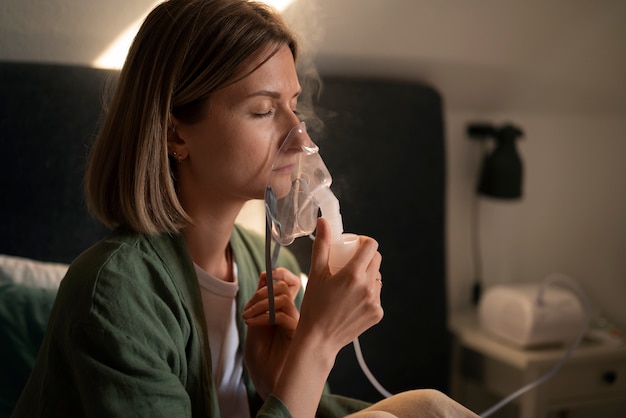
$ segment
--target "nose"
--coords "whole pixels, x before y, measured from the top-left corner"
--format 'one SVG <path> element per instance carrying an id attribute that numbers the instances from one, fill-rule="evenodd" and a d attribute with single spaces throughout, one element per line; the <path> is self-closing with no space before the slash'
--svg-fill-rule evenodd
<path id="1" fill-rule="evenodd" d="M 308 155 L 318 152 L 319 149 L 316 144 L 312 141 L 307 132 L 305 122 L 302 121 L 291 128 L 281 148 L 284 151 L 301 151 Z"/>

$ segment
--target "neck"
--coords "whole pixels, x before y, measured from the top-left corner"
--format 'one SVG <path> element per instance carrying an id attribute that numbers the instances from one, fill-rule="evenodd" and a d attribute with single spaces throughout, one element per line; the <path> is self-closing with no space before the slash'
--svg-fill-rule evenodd
<path id="1" fill-rule="evenodd" d="M 230 253 L 229 242 L 234 226 L 235 221 L 244 203 L 242 199 L 235 199 L 231 196 L 207 192 L 200 193 L 195 189 L 186 193 L 182 184 L 179 194 L 183 207 L 194 223 L 182 231 L 183 236 L 192 260 L 198 266 L 212 276 L 225 281 L 232 281 L 232 257 Z"/>
<path id="2" fill-rule="evenodd" d="M 232 227 L 228 229 L 228 233 L 224 232 L 218 234 L 214 231 L 208 231 L 203 228 L 195 226 L 187 228 L 182 233 L 192 260 L 198 266 L 212 276 L 224 281 L 233 281 L 232 266 L 233 258 L 229 243 L 230 236 L 232 232 Z"/>

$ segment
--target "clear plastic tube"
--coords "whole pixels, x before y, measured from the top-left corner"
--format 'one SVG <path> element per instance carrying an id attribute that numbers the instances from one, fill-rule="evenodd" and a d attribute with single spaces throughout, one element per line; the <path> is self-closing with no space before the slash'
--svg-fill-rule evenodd
<path id="1" fill-rule="evenodd" d="M 366 363 L 361 350 L 360 343 L 358 337 L 353 341 L 353 345 L 359 366 L 360 366 L 363 372 L 369 381 L 382 396 L 386 398 L 393 396 L 393 394 L 384 388 L 378 381 L 370 370 Z"/>

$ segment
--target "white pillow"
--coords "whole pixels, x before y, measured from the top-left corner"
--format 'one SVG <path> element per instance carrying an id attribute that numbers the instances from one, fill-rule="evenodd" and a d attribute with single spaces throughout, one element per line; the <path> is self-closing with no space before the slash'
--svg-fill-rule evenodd
<path id="1" fill-rule="evenodd" d="M 65 264 L 39 261 L 17 256 L 4 255 L 0 254 L 0 283 L 16 283 L 35 287 L 54 288 L 58 287 L 69 266 Z"/>

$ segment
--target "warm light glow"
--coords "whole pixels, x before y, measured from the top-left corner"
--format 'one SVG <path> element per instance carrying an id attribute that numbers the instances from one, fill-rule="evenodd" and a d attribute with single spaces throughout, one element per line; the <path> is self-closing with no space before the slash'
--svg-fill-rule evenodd
<path id="1" fill-rule="evenodd" d="M 131 44 L 143 21 L 150 11 L 163 1 L 159 0 L 151 4 L 142 15 L 138 18 L 121 33 L 117 37 L 99 56 L 92 64 L 95 68 L 118 69 L 122 67 Z"/>
<path id="2" fill-rule="evenodd" d="M 285 10 L 287 6 L 293 2 L 293 0 L 262 0 L 266 3 L 274 7 L 278 10 L 281 11 Z"/>
<path id="3" fill-rule="evenodd" d="M 129 48 L 146 15 L 158 4 L 162 1 L 157 1 L 146 11 L 144 15 L 139 18 L 116 38 L 104 52 L 93 62 L 93 66 L 97 68 L 120 69 L 123 64 Z M 266 3 L 274 7 L 279 11 L 283 11 L 294 0 L 262 0 Z"/>
<path id="4" fill-rule="evenodd" d="M 120 69 L 123 64 L 133 39 L 141 25 L 142 19 L 140 19 L 135 22 L 120 35 L 115 40 L 93 63 L 93 66 L 97 68 Z"/>

